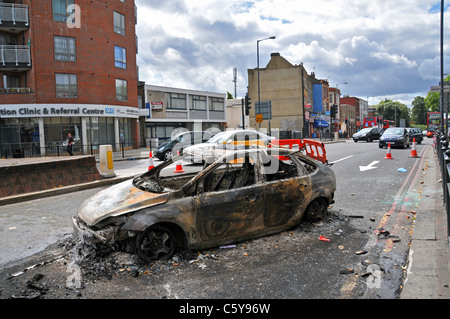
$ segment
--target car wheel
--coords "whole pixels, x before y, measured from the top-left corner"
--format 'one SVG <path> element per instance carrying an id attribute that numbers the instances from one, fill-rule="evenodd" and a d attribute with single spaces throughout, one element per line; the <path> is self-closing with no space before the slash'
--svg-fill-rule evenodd
<path id="1" fill-rule="evenodd" d="M 172 157 L 172 152 L 169 150 L 168 150 L 164 152 L 163 157 L 165 161 L 170 160 Z"/>
<path id="2" fill-rule="evenodd" d="M 320 198 L 319 198 L 314 200 L 314 201 L 310 203 L 306 211 L 306 219 L 312 224 L 321 222 L 322 221 L 326 218 L 327 214 L 327 204 L 325 200 Z"/>
<path id="3" fill-rule="evenodd" d="M 138 234 L 136 244 L 138 255 L 144 260 L 148 262 L 154 260 L 166 260 L 170 258 L 173 254 L 175 250 L 175 241 L 173 233 L 168 229 L 164 227 L 160 226 L 153 226 Z"/>
<path id="4" fill-rule="evenodd" d="M 367 137 L 367 142 L 372 142 L 372 141 L 371 137 Z"/>

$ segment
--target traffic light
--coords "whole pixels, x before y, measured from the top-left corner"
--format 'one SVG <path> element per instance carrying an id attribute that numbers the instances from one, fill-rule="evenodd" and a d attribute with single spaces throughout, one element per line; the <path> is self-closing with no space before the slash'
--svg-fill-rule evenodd
<path id="1" fill-rule="evenodd" d="M 330 111 L 330 115 L 332 119 L 336 119 L 337 111 L 337 105 L 332 105 Z"/>
<path id="2" fill-rule="evenodd" d="M 249 116 L 250 110 L 253 107 L 249 106 L 251 105 L 251 99 L 248 95 L 248 92 L 245 97 L 245 115 Z"/>

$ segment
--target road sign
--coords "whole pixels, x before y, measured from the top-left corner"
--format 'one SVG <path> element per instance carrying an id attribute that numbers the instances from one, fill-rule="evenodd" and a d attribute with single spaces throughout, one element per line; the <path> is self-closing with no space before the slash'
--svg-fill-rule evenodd
<path id="1" fill-rule="evenodd" d="M 256 114 L 256 123 L 263 123 L 263 114 Z"/>

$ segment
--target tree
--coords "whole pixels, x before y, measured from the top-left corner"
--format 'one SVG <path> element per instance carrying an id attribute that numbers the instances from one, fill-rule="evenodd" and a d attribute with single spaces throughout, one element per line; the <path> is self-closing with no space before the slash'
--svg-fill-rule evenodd
<path id="1" fill-rule="evenodd" d="M 231 93 L 227 91 L 227 99 L 233 99 L 233 95 Z"/>
<path id="2" fill-rule="evenodd" d="M 425 102 L 425 106 L 428 112 L 439 112 L 440 110 L 440 93 L 436 92 L 437 93 L 433 93 L 430 91 L 427 96 L 424 100 Z"/>
<path id="3" fill-rule="evenodd" d="M 417 124 L 421 125 L 426 124 L 426 114 L 428 111 L 426 107 L 425 98 L 420 96 L 416 96 L 413 101 L 412 104 L 411 115 L 412 121 L 413 121 Z"/>
<path id="4" fill-rule="evenodd" d="M 433 93 L 430 91 L 425 99 L 425 105 L 428 112 L 440 112 L 440 93 L 438 92 Z M 444 79 L 444 82 L 446 82 L 450 81 L 450 75 Z"/>
<path id="5" fill-rule="evenodd" d="M 381 101 L 376 107 L 376 112 L 377 116 L 381 116 L 385 120 L 391 120 L 396 121 L 395 126 L 399 126 L 400 122 L 400 119 L 405 119 L 407 128 L 410 124 L 410 110 L 406 105 L 401 103 L 397 101 L 387 100 Z"/>

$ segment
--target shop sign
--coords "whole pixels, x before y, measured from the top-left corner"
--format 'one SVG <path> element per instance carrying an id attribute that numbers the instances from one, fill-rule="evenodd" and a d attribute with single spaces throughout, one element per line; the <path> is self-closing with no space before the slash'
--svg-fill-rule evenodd
<path id="1" fill-rule="evenodd" d="M 5 118 L 45 117 L 82 117 L 86 116 L 105 117 L 116 117 L 139 118 L 139 109 L 130 107 L 107 105 L 94 105 L 72 104 L 66 104 L 62 105 L 56 104 L 44 104 L 22 105 L 7 104 L 5 105 L 0 105 L 0 117 Z"/>
<path id="2" fill-rule="evenodd" d="M 166 118 L 176 118 L 187 119 L 187 112 L 166 112 Z"/>

